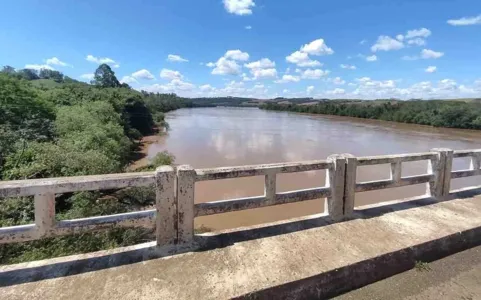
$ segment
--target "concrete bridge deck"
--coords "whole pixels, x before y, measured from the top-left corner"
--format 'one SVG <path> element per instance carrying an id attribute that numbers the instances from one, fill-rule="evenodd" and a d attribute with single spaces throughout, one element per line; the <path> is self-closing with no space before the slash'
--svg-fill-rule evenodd
<path id="1" fill-rule="evenodd" d="M 297 299 L 333 296 L 412 268 L 416 261 L 429 261 L 481 244 L 481 198 L 479 189 L 475 191 L 459 191 L 452 194 L 451 198 L 441 202 L 428 198 L 407 199 L 382 205 L 357 208 L 350 220 L 332 224 L 328 216 L 319 215 L 255 228 L 247 228 L 235 231 L 196 236 L 196 241 L 201 246 L 198 250 L 170 256 L 165 255 L 154 243 L 96 253 L 0 267 L 0 292 L 2 299 L 225 299 L 232 298 L 261 299 Z"/>

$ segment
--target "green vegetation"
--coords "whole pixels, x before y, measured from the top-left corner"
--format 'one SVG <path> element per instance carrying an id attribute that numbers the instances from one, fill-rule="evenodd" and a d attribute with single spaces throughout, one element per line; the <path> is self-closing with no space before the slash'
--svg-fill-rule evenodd
<path id="1" fill-rule="evenodd" d="M 431 268 L 428 263 L 420 261 L 416 261 L 415 264 L 415 269 L 420 272 L 426 271 L 430 271 L 431 269 Z"/>
<path id="2" fill-rule="evenodd" d="M 134 158 L 139 145 L 138 141 L 145 135 L 154 134 L 156 130 L 161 131 L 168 126 L 163 113 L 180 108 L 193 106 L 191 101 L 178 97 L 174 94 L 160 94 L 134 91 L 127 85 L 119 82 L 108 65 L 99 65 L 91 85 L 66 77 L 61 72 L 46 70 L 37 71 L 26 69 L 17 71 L 7 65 L 0 73 L 0 180 L 12 180 L 113 173 L 124 172 Z M 152 231 L 136 228 L 128 228 L 27 242 L 0 246 L 0 264 L 11 263 L 91 251 L 145 242 L 153 238 Z M 56 195 L 56 217 L 60 220 L 121 213 L 149 208 L 155 204 L 154 188 L 127 188 L 122 190 L 70 193 Z M 0 227 L 32 223 L 34 218 L 33 197 L 0 198 Z M 156 156 L 144 170 L 151 170 L 160 165 L 174 163 L 174 157 L 167 151 Z"/>
<path id="3" fill-rule="evenodd" d="M 321 101 L 316 104 L 304 105 L 288 103 L 267 102 L 260 106 L 261 109 L 307 113 L 334 115 L 373 119 L 434 126 L 439 127 L 446 127 L 468 129 L 481 129 L 481 103 L 474 101 L 470 102 L 441 100 L 433 100 L 425 101 L 421 100 L 401 101 L 393 101 L 389 100 L 377 101 L 368 101 L 333 100 L 329 101 Z"/>

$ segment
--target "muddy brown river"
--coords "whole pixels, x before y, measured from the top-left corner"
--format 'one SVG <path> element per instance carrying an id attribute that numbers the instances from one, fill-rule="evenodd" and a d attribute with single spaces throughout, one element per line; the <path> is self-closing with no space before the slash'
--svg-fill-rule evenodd
<path id="1" fill-rule="evenodd" d="M 176 156 L 176 164 L 188 164 L 196 168 L 229 166 L 325 159 L 331 154 L 342 153 L 350 153 L 357 156 L 425 152 L 432 148 L 447 147 L 455 150 L 481 148 L 481 132 L 476 131 L 439 128 L 374 120 L 366 120 L 353 118 L 268 111 L 252 108 L 219 108 L 182 109 L 166 114 L 171 128 L 170 132 L 157 143 L 150 145 L 147 157 L 151 157 L 160 151 L 167 150 Z M 269 222 L 318 213 L 324 211 L 324 199 L 310 201 L 196 218 L 196 226 L 202 225 L 217 230 Z M 196 183 L 195 198 L 196 203 L 241 197 L 262 195 L 264 181 L 262 177 L 220 180 Z M 325 186 L 325 171 L 311 171 L 302 173 L 278 175 L 277 188 L 278 192 L 321 186 Z M 356 194 L 356 206 L 425 194 L 425 185 L 413 186 L 366 192 Z M 358 167 L 358 181 L 389 179 L 389 165 Z M 417 162 L 403 163 L 403 176 L 426 173 L 427 162 Z M 452 180 L 452 189 L 481 183 L 481 177 Z M 468 160 L 454 159 L 454 169 L 468 168 L 469 164 Z"/>

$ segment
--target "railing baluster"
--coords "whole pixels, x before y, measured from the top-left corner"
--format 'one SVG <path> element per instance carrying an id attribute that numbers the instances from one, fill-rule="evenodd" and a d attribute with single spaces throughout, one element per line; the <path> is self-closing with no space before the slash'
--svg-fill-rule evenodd
<path id="1" fill-rule="evenodd" d="M 402 162 L 400 158 L 395 161 L 397 162 L 391 163 L 391 175 L 390 179 L 394 182 L 398 182 L 401 180 L 402 174 Z"/>
<path id="2" fill-rule="evenodd" d="M 433 180 L 427 183 L 426 187 L 428 195 L 440 200 L 448 195 L 449 195 L 451 176 L 453 153 L 452 149 L 440 148 L 436 148 L 431 150 L 432 152 L 436 152 L 437 154 L 436 158 L 430 159 L 428 162 L 428 173 L 434 176 Z"/>
<path id="3" fill-rule="evenodd" d="M 355 203 L 356 182 L 357 178 L 357 158 L 350 154 L 343 154 L 346 160 L 345 178 L 344 199 L 344 216 L 350 217 L 354 211 Z"/>
<path id="4" fill-rule="evenodd" d="M 49 236 L 50 231 L 55 228 L 55 194 L 51 193 L 46 193 L 44 194 L 38 194 L 34 196 L 35 223 L 38 236 L 38 238 Z"/>
<path id="5" fill-rule="evenodd" d="M 195 218 L 194 206 L 195 190 L 196 172 L 190 165 L 182 165 L 177 168 L 177 196 L 178 218 L 178 243 L 182 244 L 186 243 L 190 243 L 193 241 L 194 233 L 194 216 Z"/>
<path id="6" fill-rule="evenodd" d="M 157 169 L 155 174 L 156 206 L 156 241 L 159 246 L 176 244 L 177 239 L 177 203 L 175 197 L 175 186 L 176 175 L 173 167 L 169 166 L 162 166 Z"/>
<path id="7" fill-rule="evenodd" d="M 268 202 L 274 203 L 276 198 L 276 177 L 277 177 L 276 173 L 271 173 L 266 175 L 265 176 L 265 180 L 264 193 L 265 197 Z"/>
<path id="8" fill-rule="evenodd" d="M 341 155 L 332 155 L 328 157 L 328 160 L 331 164 L 328 169 L 328 176 L 326 176 L 327 185 L 329 186 L 331 191 L 331 195 L 326 199 L 327 210 L 330 216 L 334 220 L 339 220 L 343 218 L 344 212 L 344 187 L 345 175 L 346 159 Z"/>

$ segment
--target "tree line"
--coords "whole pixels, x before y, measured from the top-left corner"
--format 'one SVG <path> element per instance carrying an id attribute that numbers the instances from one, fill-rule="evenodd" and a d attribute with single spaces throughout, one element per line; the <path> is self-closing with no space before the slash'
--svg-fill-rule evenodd
<path id="1" fill-rule="evenodd" d="M 167 126 L 163 114 L 174 109 L 193 106 L 191 101 L 174 95 L 135 91 L 126 84 L 120 83 L 109 66 L 103 63 L 97 69 L 91 84 L 74 80 L 57 71 L 23 69 L 19 71 L 6 65 L 0 73 L 0 180 L 13 180 L 115 173 L 123 172 L 134 159 L 141 138 L 145 135 L 155 134 L 156 130 Z M 11 263 L 45 258 L 82 252 L 86 252 L 138 243 L 152 238 L 152 232 L 144 229 L 130 228 L 47 239 L 17 244 L 0 245 L 0 263 Z M 123 190 L 56 194 L 56 213 L 59 220 L 120 213 L 147 208 L 155 203 L 154 188 L 128 188 Z M 34 223 L 33 197 L 0 198 L 0 227 Z M 174 156 L 165 152 L 158 155 L 146 169 L 153 169 L 156 165 L 173 164 Z"/>
<path id="2" fill-rule="evenodd" d="M 333 100 L 329 101 L 322 101 L 316 104 L 302 105 L 289 103 L 267 102 L 259 107 L 266 110 L 287 111 L 306 113 L 333 115 L 382 120 L 433 126 L 467 129 L 481 129 L 481 104 L 477 102 L 451 101 L 445 100 L 427 100 L 393 101 L 389 100 L 381 101 L 342 101 Z"/>

